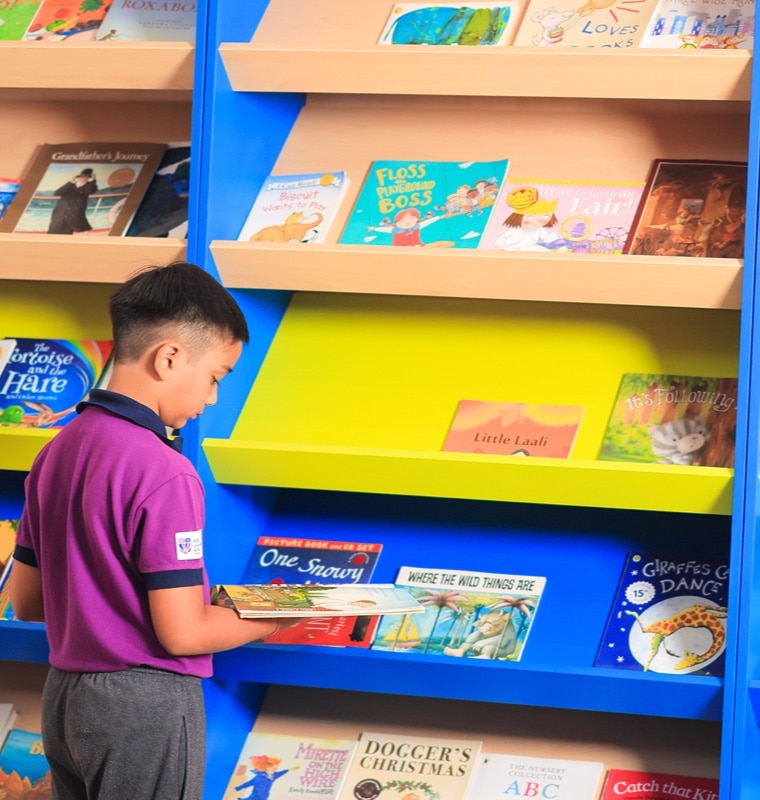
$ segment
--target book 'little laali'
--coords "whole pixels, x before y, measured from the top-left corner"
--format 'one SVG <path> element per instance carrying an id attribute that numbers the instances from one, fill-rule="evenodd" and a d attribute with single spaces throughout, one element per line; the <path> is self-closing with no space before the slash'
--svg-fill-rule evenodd
<path id="1" fill-rule="evenodd" d="M 410 591 L 424 609 L 424 614 L 407 615 L 400 618 L 383 617 L 373 640 L 372 649 L 404 654 L 411 653 L 453 657 L 486 659 L 504 662 L 520 660 L 547 580 L 543 577 L 431 568 L 401 567 L 395 584 Z"/>
<path id="2" fill-rule="evenodd" d="M 412 736 L 401 734 L 362 732 L 336 800 L 450 800 L 464 800 L 483 744 L 480 740 Z"/>
<path id="3" fill-rule="evenodd" d="M 244 798 L 265 798 L 269 800 L 288 800 L 310 798 L 332 799 L 340 785 L 356 745 L 356 740 L 304 737 L 294 735 L 265 733 L 253 730 L 248 733 L 222 800 L 240 800 Z"/>
<path id="4" fill-rule="evenodd" d="M 345 584 L 341 585 L 293 584 L 270 584 L 246 585 L 221 584 L 214 587 L 212 593 L 213 602 L 232 608 L 243 618 L 350 616 L 421 613 L 425 610 L 409 591 L 391 584 Z"/>
<path id="5" fill-rule="evenodd" d="M 627 556 L 594 664 L 601 667 L 672 674 L 723 675 L 726 628 L 729 569 L 727 560 L 661 553 L 631 552 Z"/>

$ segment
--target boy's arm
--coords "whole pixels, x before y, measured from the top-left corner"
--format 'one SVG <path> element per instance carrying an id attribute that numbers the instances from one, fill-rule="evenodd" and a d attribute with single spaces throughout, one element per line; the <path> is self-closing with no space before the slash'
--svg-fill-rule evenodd
<path id="1" fill-rule="evenodd" d="M 303 619 L 282 619 L 278 618 L 260 619 L 241 619 L 234 610 L 220 606 L 206 604 L 206 590 L 200 585 L 185 587 L 149 590 L 149 606 L 155 632 L 162 646 L 171 654 L 177 656 L 186 656 L 212 653 L 234 648 L 266 637 L 281 628 L 295 624 Z"/>
<path id="2" fill-rule="evenodd" d="M 10 600 L 14 615 L 20 620 L 32 622 L 44 622 L 44 616 L 40 572 L 38 568 L 33 567 L 14 559 L 9 578 L 10 594 Z"/>

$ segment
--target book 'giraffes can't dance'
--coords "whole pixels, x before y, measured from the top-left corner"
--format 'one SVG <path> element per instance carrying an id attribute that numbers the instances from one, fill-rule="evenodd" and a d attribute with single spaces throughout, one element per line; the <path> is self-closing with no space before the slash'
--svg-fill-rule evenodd
<path id="1" fill-rule="evenodd" d="M 687 674 L 723 676 L 729 568 L 726 560 L 685 556 L 677 557 L 652 553 L 632 552 L 627 555 L 625 564 L 594 664 L 599 667 L 647 671 L 677 675 Z"/>

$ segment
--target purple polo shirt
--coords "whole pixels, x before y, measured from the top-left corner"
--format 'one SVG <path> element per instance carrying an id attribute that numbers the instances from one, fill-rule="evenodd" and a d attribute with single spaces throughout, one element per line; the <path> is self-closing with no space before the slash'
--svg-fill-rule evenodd
<path id="1" fill-rule="evenodd" d="M 26 500 L 17 533 L 15 559 L 40 569 L 51 665 L 69 672 L 111 672 L 144 665 L 205 678 L 211 674 L 211 655 L 174 657 L 161 646 L 153 630 L 148 605 L 148 590 L 203 585 L 208 597 L 208 582 L 203 562 L 204 491 L 199 476 L 190 461 L 174 448 L 159 417 L 145 406 L 125 396 L 98 389 L 77 409 L 81 413 L 66 425 L 38 455 L 25 482 Z"/>

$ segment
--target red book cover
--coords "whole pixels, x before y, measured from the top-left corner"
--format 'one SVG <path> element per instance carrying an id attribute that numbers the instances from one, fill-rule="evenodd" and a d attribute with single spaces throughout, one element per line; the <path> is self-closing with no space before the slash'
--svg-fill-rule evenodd
<path id="1" fill-rule="evenodd" d="M 622 797 L 626 800 L 676 800 L 682 798 L 690 798 L 690 800 L 718 800 L 718 780 L 714 778 L 704 778 L 665 773 L 632 770 L 610 769 L 607 774 L 604 786 L 599 800 L 617 800 Z"/>

